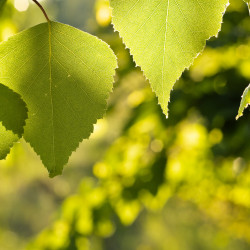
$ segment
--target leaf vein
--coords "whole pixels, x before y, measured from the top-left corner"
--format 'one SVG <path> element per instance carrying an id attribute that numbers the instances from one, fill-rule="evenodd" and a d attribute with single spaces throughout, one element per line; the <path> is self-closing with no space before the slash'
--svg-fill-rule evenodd
<path id="1" fill-rule="evenodd" d="M 14 78 L 19 71 L 28 63 L 31 59 L 32 58 L 38 54 L 46 45 L 45 43 L 40 49 L 35 51 L 35 53 L 34 53 L 21 65 L 11 77 L 12 78 Z"/>
<path id="2" fill-rule="evenodd" d="M 73 51 L 66 46 L 62 43 L 52 34 L 52 36 L 56 39 L 59 44 L 60 44 L 72 54 L 87 68 L 91 70 L 99 79 L 101 82 L 101 79 L 99 75 L 97 74 L 96 74 L 95 70 L 90 67 L 79 57 L 73 52 L 75 51 Z"/>
<path id="3" fill-rule="evenodd" d="M 166 46 L 167 36 L 168 26 L 169 10 L 170 4 L 170 0 L 168 0 L 167 7 L 166 23 L 165 35 L 164 40 L 163 58 L 162 67 L 162 79 L 161 83 L 162 87 L 163 99 L 165 98 L 164 85 L 164 74 L 165 60 Z"/>
<path id="4" fill-rule="evenodd" d="M 88 94 L 78 83 L 72 75 L 71 78 L 76 84 L 79 88 L 89 99 L 93 104 L 97 104 L 102 105 L 102 104 L 97 102 L 97 101 L 92 100 L 92 99 Z M 67 74 L 70 74 L 66 67 L 61 63 L 60 63 L 58 59 L 57 60 L 53 54 L 52 56 L 57 63 L 63 68 L 64 68 Z"/>
<path id="5" fill-rule="evenodd" d="M 6 57 L 17 49 L 21 44 L 18 44 L 15 48 L 8 52 L 5 56 L 1 58 L 0 63 L 6 58 L 4 57 Z M 39 36 L 40 35 L 45 33 L 46 32 L 42 32 L 33 37 L 27 40 L 26 43 L 31 40 Z M 7 40 L 6 42 L 8 42 Z"/>
<path id="6" fill-rule="evenodd" d="M 52 134 L 52 148 L 53 152 L 52 152 L 54 163 L 54 172 L 56 172 L 56 167 L 55 150 L 55 136 L 54 119 L 54 108 L 53 99 L 52 82 L 52 66 L 51 62 L 52 56 L 52 43 L 51 38 L 52 34 L 51 29 L 51 23 L 52 22 L 48 21 L 49 40 L 49 60 L 50 80 L 50 93 L 51 111 L 51 116 Z"/>

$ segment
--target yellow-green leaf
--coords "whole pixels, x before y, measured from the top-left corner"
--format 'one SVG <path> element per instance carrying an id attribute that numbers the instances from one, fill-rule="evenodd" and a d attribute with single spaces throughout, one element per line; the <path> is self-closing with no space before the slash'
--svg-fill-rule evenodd
<path id="1" fill-rule="evenodd" d="M 243 115 L 244 109 L 246 109 L 250 104 L 250 83 L 247 88 L 245 90 L 242 96 L 242 100 L 241 101 L 240 106 L 237 117 L 235 118 L 237 119 Z"/>
<path id="2" fill-rule="evenodd" d="M 67 25 L 54 22 L 44 23 L 22 32 L 14 36 L 0 45 L 0 81 L 21 95 L 29 110 L 28 117 L 24 131 L 24 139 L 29 142 L 41 159 L 52 177 L 61 173 L 64 165 L 68 162 L 68 158 L 84 138 L 88 138 L 93 130 L 93 125 L 97 120 L 103 116 L 107 105 L 106 101 L 113 86 L 113 77 L 115 73 L 116 63 L 116 58 L 112 51 L 107 44 L 93 36 Z"/>
<path id="3" fill-rule="evenodd" d="M 113 23 L 116 30 L 118 30 L 127 47 L 129 47 L 135 61 L 142 69 L 149 80 L 153 90 L 155 91 L 164 113 L 168 115 L 168 104 L 170 97 L 170 93 L 176 80 L 180 77 L 183 71 L 191 65 L 194 59 L 203 49 L 207 40 L 212 36 L 216 36 L 221 28 L 222 18 L 229 0 L 110 0 L 113 11 Z"/>

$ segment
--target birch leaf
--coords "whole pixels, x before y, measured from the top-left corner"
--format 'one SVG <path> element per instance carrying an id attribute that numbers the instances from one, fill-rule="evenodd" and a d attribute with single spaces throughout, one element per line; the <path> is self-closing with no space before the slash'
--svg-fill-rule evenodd
<path id="1" fill-rule="evenodd" d="M 242 98 L 240 106 L 237 117 L 235 118 L 237 119 L 243 115 L 244 109 L 246 109 L 250 104 L 250 83 L 249 85 L 245 90 L 242 96 Z"/>
<path id="2" fill-rule="evenodd" d="M 228 0 L 110 0 L 112 11 L 114 28 L 119 31 L 119 33 L 127 47 L 129 47 L 135 61 L 143 70 L 157 96 L 164 113 L 168 116 L 168 104 L 170 97 L 170 93 L 176 80 L 180 77 L 183 71 L 191 65 L 194 59 L 204 48 L 207 39 L 218 34 L 221 28 L 222 18 L 228 4 Z"/>
<path id="3" fill-rule="evenodd" d="M 93 36 L 67 25 L 55 22 L 48 22 L 33 27 L 14 36 L 0 45 L 0 81 L 21 95 L 29 110 L 28 117 L 24 131 L 24 138 L 35 150 L 48 170 L 51 177 L 60 174 L 69 157 L 83 139 L 88 138 L 93 130 L 93 125 L 98 119 L 103 117 L 107 105 L 106 101 L 112 89 L 116 65 L 116 58 L 112 51 L 107 44 Z"/>

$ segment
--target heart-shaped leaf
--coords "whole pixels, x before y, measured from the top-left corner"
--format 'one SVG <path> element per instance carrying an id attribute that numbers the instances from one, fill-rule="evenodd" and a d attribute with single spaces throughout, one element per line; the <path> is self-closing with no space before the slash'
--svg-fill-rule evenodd
<path id="1" fill-rule="evenodd" d="M 60 174 L 70 155 L 84 138 L 88 138 L 93 130 L 93 125 L 97 120 L 103 116 L 107 105 L 106 100 L 112 90 L 116 64 L 116 58 L 114 54 L 107 44 L 93 36 L 67 25 L 50 21 L 31 28 L 16 35 L 0 45 L 0 81 L 21 95 L 29 109 L 27 123 L 24 130 L 24 137 L 26 141 L 30 143 L 47 168 L 51 177 Z"/>

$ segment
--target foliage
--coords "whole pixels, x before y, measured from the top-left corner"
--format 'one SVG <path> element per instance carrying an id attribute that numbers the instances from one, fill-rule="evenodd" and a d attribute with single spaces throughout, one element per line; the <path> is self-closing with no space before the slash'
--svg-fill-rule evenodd
<path id="1" fill-rule="evenodd" d="M 112 88 L 113 77 L 116 66 L 116 59 L 112 52 L 107 45 L 94 37 L 80 31 L 69 26 L 53 22 L 42 24 L 20 33 L 1 45 L 0 50 L 0 54 L 2 59 L 0 63 L 1 71 L 0 78 L 4 84 L 9 86 L 21 95 L 27 104 L 29 111 L 29 116 L 25 128 L 24 137 L 32 146 L 47 168 L 51 177 L 60 174 L 72 151 L 76 149 L 80 141 L 85 138 L 88 138 L 93 129 L 93 125 L 99 117 L 101 118 L 106 107 L 106 100 Z M 42 135 L 36 132 L 42 130 Z"/>
<path id="2" fill-rule="evenodd" d="M 106 100 L 112 88 L 111 84 L 116 66 L 115 59 L 108 47 L 93 37 L 71 27 L 50 21 L 43 8 L 38 4 L 47 19 L 47 23 L 29 29 L 0 44 L 0 78 L 3 84 L 11 88 L 21 96 L 27 105 L 29 117 L 24 132 L 24 137 L 31 145 L 49 171 L 51 177 L 60 174 L 70 155 L 84 138 L 88 138 L 97 119 L 102 117 L 106 106 Z M 168 103 L 172 87 L 184 70 L 190 66 L 194 59 L 204 48 L 206 40 L 212 36 L 216 36 L 221 27 L 222 17 L 228 4 L 228 0 L 217 0 L 211 3 L 186 2 L 154 1 L 150 3 L 141 1 L 118 1 L 114 0 L 110 2 L 113 9 L 113 23 L 123 38 L 125 43 L 130 49 L 136 63 L 140 65 L 149 79 L 152 87 L 156 94 L 166 116 L 168 112 Z M 6 147 L 13 145 L 6 140 Z M 22 58 L 29 58 L 23 63 Z M 43 136 L 37 131 L 43 131 Z M 64 136 L 69 133 L 69 137 Z"/>
<path id="3" fill-rule="evenodd" d="M 168 116 L 168 104 L 170 97 L 170 93 L 176 80 L 179 79 L 183 71 L 191 65 L 194 59 L 203 49 L 207 39 L 218 34 L 221 26 L 222 18 L 222 13 L 224 13 L 229 0 L 216 0 L 207 2 L 203 1 L 163 1 L 159 0 L 150 2 L 146 1 L 122 0 L 124 1 L 111 0 L 111 6 L 113 9 L 113 19 L 114 27 L 118 30 L 126 45 L 129 47 L 135 61 L 143 70 L 157 96 L 164 113 Z"/>
<path id="4" fill-rule="evenodd" d="M 4 205 L 0 207 L 0 244 L 3 249 L 25 249 L 25 245 L 30 238 L 38 234 L 29 245 L 29 249 L 106 249 L 110 250 L 115 249 L 153 249 L 190 250 L 201 249 L 246 250 L 250 248 L 249 231 L 249 160 L 250 151 L 247 139 L 250 135 L 248 114 L 235 122 L 235 117 L 242 92 L 250 80 L 249 69 L 249 19 L 244 1 L 232 1 L 224 17 L 222 28 L 218 39 L 213 38 L 209 41 L 206 49 L 195 61 L 190 70 L 185 72 L 180 80 L 176 83 L 169 109 L 170 119 L 166 120 L 149 86 L 139 69 L 135 69 L 131 58 L 116 34 L 112 33 L 112 27 L 104 25 L 111 17 L 103 15 L 107 9 L 107 1 L 98 1 L 96 7 L 97 24 L 92 19 L 87 21 L 91 31 L 110 44 L 118 59 L 119 66 L 116 77 L 116 88 L 109 101 L 109 106 L 105 119 L 99 121 L 90 140 L 83 142 L 70 161 L 70 167 L 65 169 L 64 175 L 49 181 L 40 162 L 23 140 L 15 145 L 7 160 L 0 162 L 0 201 Z M 0 23 L 3 38 L 16 19 L 7 17 L 4 22 Z M 33 23 L 31 13 L 36 10 L 31 9 L 22 15 L 29 17 L 28 26 Z M 83 12 L 86 4 L 92 2 L 80 0 Z M 59 1 L 57 10 L 68 1 Z M 58 213 L 54 213 L 65 199 Z M 71 17 L 75 17 L 75 11 L 71 11 Z M 20 19 L 15 24 L 20 27 Z M 67 14 L 69 8 L 63 7 Z M 74 191 L 79 184 L 78 192 Z"/>
<path id="5" fill-rule="evenodd" d="M 247 108 L 250 103 L 250 84 L 244 91 L 241 102 L 237 117 L 235 118 L 237 119 L 244 114 L 243 113 L 243 112 L 245 108 Z"/>
<path id="6" fill-rule="evenodd" d="M 220 129 L 214 127 L 209 132 L 200 116 L 195 113 L 189 115 L 184 119 L 172 126 L 166 123 L 160 109 L 155 105 L 156 101 L 149 88 L 141 87 L 140 92 L 141 102 L 136 102 L 136 92 L 128 96 L 128 101 L 134 108 L 134 114 L 127 122 L 123 135 L 116 140 L 106 153 L 104 159 L 93 166 L 93 173 L 96 178 L 84 178 L 79 187 L 79 192 L 69 197 L 64 201 L 58 218 L 51 227 L 41 233 L 35 241 L 31 243 L 28 249 L 120 249 L 122 245 L 116 245 L 112 242 L 110 248 L 106 246 L 105 241 L 110 242 L 122 226 L 130 226 L 141 215 L 145 209 L 152 212 L 160 211 L 174 198 L 193 202 L 199 210 L 211 219 L 216 220 L 221 231 L 225 232 L 227 239 L 226 244 L 229 248 L 232 243 L 229 239 L 240 237 L 250 244 L 249 231 L 250 233 L 249 220 L 241 222 L 240 217 L 248 218 L 249 214 L 250 200 L 246 198 L 249 188 L 249 163 L 247 167 L 245 158 L 222 157 L 214 150 L 222 141 L 224 136 Z M 169 249 L 169 243 L 159 241 L 157 246 L 150 242 L 151 249 Z M 129 249 L 129 243 L 118 242 L 123 245 L 123 249 Z M 98 248 L 95 244 L 101 237 L 103 241 Z M 139 82 L 142 77 L 138 73 L 135 77 Z M 180 249 L 181 243 L 179 243 L 176 249 Z"/>

